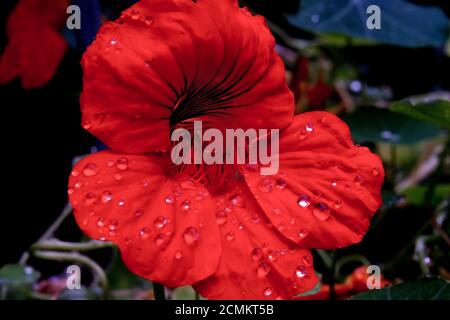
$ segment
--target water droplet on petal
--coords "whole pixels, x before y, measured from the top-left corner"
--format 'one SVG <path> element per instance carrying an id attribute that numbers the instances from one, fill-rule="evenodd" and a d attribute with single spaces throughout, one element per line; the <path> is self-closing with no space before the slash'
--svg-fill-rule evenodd
<path id="1" fill-rule="evenodd" d="M 125 200 L 122 199 L 117 202 L 118 206 L 123 207 L 125 204 Z"/>
<path id="2" fill-rule="evenodd" d="M 224 210 L 220 210 L 216 212 L 216 220 L 218 225 L 224 225 L 227 221 L 227 214 Z"/>
<path id="3" fill-rule="evenodd" d="M 234 232 L 228 232 L 226 236 L 226 239 L 229 241 L 233 241 L 235 239 L 235 235 Z"/>
<path id="4" fill-rule="evenodd" d="M 244 202 L 244 198 L 238 195 L 232 195 L 230 198 L 231 203 L 235 206 L 238 207 L 243 208 L 245 206 Z"/>
<path id="5" fill-rule="evenodd" d="M 143 210 L 139 209 L 138 208 L 135 212 L 135 216 L 137 217 L 141 217 L 143 214 Z"/>
<path id="6" fill-rule="evenodd" d="M 273 188 L 274 184 L 273 180 L 270 178 L 262 178 L 259 184 L 259 190 L 266 193 L 271 192 Z"/>
<path id="7" fill-rule="evenodd" d="M 130 15 L 131 13 L 131 18 L 134 20 L 138 20 L 139 18 L 139 12 L 140 14 L 139 10 L 136 9 L 132 9 L 134 10 L 131 10 Z"/>
<path id="8" fill-rule="evenodd" d="M 154 22 L 154 21 L 153 17 L 149 16 L 146 16 L 144 20 L 144 21 L 147 26 L 151 26 Z"/>
<path id="9" fill-rule="evenodd" d="M 340 209 L 342 206 L 342 201 L 340 200 L 336 200 L 334 203 L 334 208 L 336 209 Z"/>
<path id="10" fill-rule="evenodd" d="M 180 259 L 184 256 L 183 255 L 181 251 L 176 251 L 174 255 L 175 259 L 179 260 Z"/>
<path id="11" fill-rule="evenodd" d="M 67 192 L 70 196 L 72 194 L 76 191 L 72 188 L 69 188 Z"/>
<path id="12" fill-rule="evenodd" d="M 85 198 L 85 202 L 87 205 L 91 205 L 95 203 L 96 199 L 96 197 L 94 193 L 90 192 L 86 194 Z"/>
<path id="13" fill-rule="evenodd" d="M 168 204 L 173 204 L 175 200 L 174 197 L 175 196 L 169 195 L 165 198 L 165 203 Z"/>
<path id="14" fill-rule="evenodd" d="M 75 177 L 79 176 L 79 172 L 76 170 L 72 170 L 71 175 L 71 176 Z"/>
<path id="15" fill-rule="evenodd" d="M 164 234 L 158 234 L 155 238 L 154 240 L 156 244 L 157 245 L 159 246 L 163 244 L 165 239 L 165 238 Z"/>
<path id="16" fill-rule="evenodd" d="M 264 296 L 268 297 L 272 295 L 273 295 L 273 289 L 270 287 L 266 287 L 268 288 L 265 288 L 263 292 Z"/>
<path id="17" fill-rule="evenodd" d="M 313 213 L 314 216 L 321 221 L 324 221 L 330 218 L 331 214 L 329 207 L 325 204 L 323 203 L 319 203 L 314 206 Z"/>
<path id="18" fill-rule="evenodd" d="M 309 233 L 306 229 L 301 229 L 299 232 L 298 236 L 302 239 L 306 237 Z"/>
<path id="19" fill-rule="evenodd" d="M 105 219 L 103 217 L 99 217 L 101 218 L 98 218 L 97 222 L 97 226 L 100 227 L 104 227 L 105 225 Z"/>
<path id="20" fill-rule="evenodd" d="M 305 127 L 305 130 L 309 133 L 313 132 L 314 129 L 312 124 L 308 123 Z"/>
<path id="21" fill-rule="evenodd" d="M 102 202 L 105 203 L 110 202 L 112 199 L 112 195 L 110 191 L 104 191 L 102 194 Z"/>
<path id="22" fill-rule="evenodd" d="M 140 236 L 144 239 L 148 239 L 148 238 L 150 235 L 150 230 L 147 228 L 142 228 L 139 233 Z"/>
<path id="23" fill-rule="evenodd" d="M 164 228 L 167 224 L 168 223 L 168 219 L 167 218 L 163 216 L 160 216 L 155 219 L 154 224 L 156 229 L 160 229 Z"/>
<path id="24" fill-rule="evenodd" d="M 190 201 L 188 200 L 184 200 L 183 202 L 182 200 L 181 206 L 182 210 L 186 211 L 190 209 Z"/>
<path id="25" fill-rule="evenodd" d="M 311 204 L 310 200 L 311 201 L 309 196 L 304 194 L 302 196 L 301 194 L 299 198 L 298 199 L 298 205 L 304 208 L 309 206 Z"/>
<path id="26" fill-rule="evenodd" d="M 118 227 L 118 221 L 113 219 L 114 220 L 110 220 L 110 223 L 108 227 L 110 231 L 116 231 Z"/>
<path id="27" fill-rule="evenodd" d="M 258 261 L 262 259 L 263 255 L 262 249 L 258 248 L 254 248 L 251 253 L 251 256 L 254 261 Z"/>
<path id="28" fill-rule="evenodd" d="M 335 187 L 337 186 L 337 182 L 336 181 L 332 181 L 331 184 L 334 188 Z"/>
<path id="29" fill-rule="evenodd" d="M 273 208 L 272 211 L 275 215 L 280 216 L 282 215 L 282 210 L 279 208 Z"/>
<path id="30" fill-rule="evenodd" d="M 83 174 L 88 177 L 96 175 L 98 173 L 98 169 L 96 165 L 93 163 L 90 163 L 86 164 L 83 170 Z"/>
<path id="31" fill-rule="evenodd" d="M 298 278 L 302 278 L 306 276 L 306 268 L 302 266 L 298 266 L 296 269 L 295 274 Z"/>
<path id="32" fill-rule="evenodd" d="M 128 169 L 129 162 L 127 158 L 123 157 L 121 158 L 119 158 L 116 163 L 117 169 L 123 171 Z"/>
<path id="33" fill-rule="evenodd" d="M 185 241 L 187 245 L 191 245 L 195 244 L 198 240 L 200 236 L 200 234 L 196 228 L 194 227 L 188 227 L 185 231 L 183 235 Z"/>
<path id="34" fill-rule="evenodd" d="M 312 266 L 312 260 L 310 256 L 304 256 L 302 259 L 302 261 L 305 265 L 309 267 Z"/>
<path id="35" fill-rule="evenodd" d="M 115 180 L 119 181 L 123 179 L 121 178 L 123 178 L 121 174 L 117 173 L 119 174 L 115 174 L 114 179 L 115 177 Z"/>
<path id="36" fill-rule="evenodd" d="M 357 185 L 358 183 L 358 185 L 362 184 L 364 180 L 362 176 L 358 175 L 359 176 L 356 176 L 354 180 Z"/>
<path id="37" fill-rule="evenodd" d="M 286 188 L 287 184 L 285 180 L 286 179 L 280 178 L 276 181 L 277 188 L 281 190 Z"/>
<path id="38" fill-rule="evenodd" d="M 116 46 L 118 44 L 118 40 L 114 38 L 112 38 L 109 43 L 110 43 L 111 46 Z"/>
<path id="39" fill-rule="evenodd" d="M 263 277 L 267 275 L 270 271 L 271 268 L 269 264 L 265 262 L 261 262 L 258 267 L 257 270 L 258 277 Z"/>

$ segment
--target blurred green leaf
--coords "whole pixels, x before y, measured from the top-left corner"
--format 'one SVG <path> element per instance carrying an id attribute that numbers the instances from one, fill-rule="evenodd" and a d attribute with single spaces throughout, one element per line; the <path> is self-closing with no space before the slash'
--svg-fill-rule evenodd
<path id="1" fill-rule="evenodd" d="M 325 32 L 340 33 L 348 36 L 373 40 L 378 42 L 408 47 L 416 47 L 431 46 L 442 48 L 448 39 L 449 31 L 448 25 L 449 21 L 442 9 L 438 7 L 416 5 L 403 0 L 360 0 L 356 1 L 340 0 L 302 0 L 300 8 L 297 14 L 288 16 L 288 21 L 295 27 L 316 32 Z M 380 9 L 381 30 L 368 30 L 366 23 L 369 16 L 366 11 L 370 5 L 378 5 Z"/>
<path id="2" fill-rule="evenodd" d="M 111 289 L 120 289 L 141 288 L 150 288 L 151 284 L 149 281 L 139 277 L 128 270 L 120 258 L 116 258 L 110 272 L 108 274 L 108 278 Z"/>
<path id="3" fill-rule="evenodd" d="M 184 287 L 179 287 L 173 290 L 173 298 L 176 300 L 195 300 L 196 297 L 196 293 L 194 289 L 190 286 L 182 286 Z"/>
<path id="4" fill-rule="evenodd" d="M 435 278 L 426 278 L 404 283 L 383 289 L 375 290 L 371 290 L 354 296 L 349 300 L 450 300 L 450 283 L 444 280 Z"/>
<path id="5" fill-rule="evenodd" d="M 350 127 L 353 137 L 359 143 L 370 142 L 385 142 L 393 144 L 409 144 L 416 143 L 423 140 L 434 138 L 440 134 L 440 129 L 434 125 L 402 114 L 392 112 L 387 109 L 383 109 L 372 107 L 359 107 L 356 111 L 342 118 Z"/>
<path id="6" fill-rule="evenodd" d="M 428 187 L 424 186 L 415 186 L 409 188 L 402 192 L 406 199 L 407 203 L 414 205 L 421 206 L 419 205 L 424 205 L 426 192 Z M 440 184 L 435 187 L 434 193 L 431 200 L 432 204 L 436 205 L 446 198 L 450 197 L 450 184 Z"/>
<path id="7" fill-rule="evenodd" d="M 15 286 L 13 287 L 22 286 L 30 286 L 35 283 L 38 279 L 40 275 L 36 270 L 29 266 L 24 266 L 17 264 L 10 264 L 3 266 L 0 270 L 0 285 Z"/>
<path id="8" fill-rule="evenodd" d="M 445 127 L 450 129 L 450 101 L 439 99 L 434 99 L 431 97 L 424 96 L 422 97 L 414 97 L 393 103 L 390 109 L 395 112 L 401 113 L 417 119 L 427 121 L 434 124 L 438 126 Z"/>

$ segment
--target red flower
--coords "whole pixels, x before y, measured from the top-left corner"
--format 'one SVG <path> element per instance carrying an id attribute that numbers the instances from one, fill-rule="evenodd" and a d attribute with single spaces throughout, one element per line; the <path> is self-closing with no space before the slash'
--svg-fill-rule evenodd
<path id="1" fill-rule="evenodd" d="M 21 0 L 17 5 L 9 17 L 7 27 L 8 44 L 0 59 L 0 84 L 6 83 L 17 77 L 21 78 L 23 88 L 28 89 L 42 87 L 53 77 L 66 49 L 67 45 L 63 37 L 59 34 L 58 29 L 62 27 L 65 20 L 65 13 L 69 0 Z"/>
<path id="2" fill-rule="evenodd" d="M 380 204 L 379 190 L 384 174 L 380 160 L 366 149 L 353 146 L 348 128 L 338 118 L 327 113 L 308 113 L 292 118 L 294 107 L 292 96 L 285 83 L 283 63 L 274 51 L 274 41 L 263 19 L 239 8 L 236 0 L 143 0 L 124 13 L 118 21 L 106 23 L 83 58 L 84 89 L 81 101 L 84 127 L 101 139 L 113 150 L 91 155 L 77 164 L 70 177 L 69 193 L 78 225 L 92 238 L 114 241 L 120 248 L 124 262 L 136 274 L 171 287 L 191 284 L 203 296 L 214 299 L 263 299 L 288 298 L 312 289 L 317 281 L 308 247 L 336 248 L 358 242 L 366 231 L 371 217 Z M 251 165 L 194 165 L 174 166 L 170 160 L 170 131 L 178 127 L 191 128 L 194 120 L 201 120 L 208 128 L 284 128 L 280 135 L 280 175 L 262 177 Z"/>

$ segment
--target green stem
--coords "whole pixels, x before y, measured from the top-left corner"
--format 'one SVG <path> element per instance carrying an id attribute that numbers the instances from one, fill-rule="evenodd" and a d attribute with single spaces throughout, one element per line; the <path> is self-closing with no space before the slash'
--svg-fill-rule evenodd
<path id="1" fill-rule="evenodd" d="M 61 262 L 68 261 L 78 263 L 84 265 L 90 269 L 93 273 L 99 279 L 100 285 L 102 289 L 102 299 L 107 299 L 109 292 L 109 286 L 107 276 L 103 270 L 96 262 L 85 256 L 75 252 L 66 253 L 64 252 L 58 252 L 37 250 L 33 252 L 34 256 L 41 259 L 50 260 Z"/>
<path id="2" fill-rule="evenodd" d="M 155 298 L 155 300 L 166 300 L 165 291 L 165 290 L 164 286 L 158 283 L 154 282 L 153 283 L 153 287 Z"/>
<path id="3" fill-rule="evenodd" d="M 68 242 L 62 241 L 55 239 L 48 240 L 43 240 L 36 243 L 31 246 L 31 251 L 38 250 L 46 250 L 69 251 L 87 251 L 100 249 L 114 247 L 114 244 L 110 242 L 92 240 L 92 241 L 78 243 L 74 242 Z"/>

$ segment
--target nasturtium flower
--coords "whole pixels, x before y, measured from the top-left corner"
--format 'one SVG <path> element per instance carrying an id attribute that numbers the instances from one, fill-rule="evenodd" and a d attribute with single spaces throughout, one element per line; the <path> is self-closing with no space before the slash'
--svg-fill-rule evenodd
<path id="1" fill-rule="evenodd" d="M 262 17 L 252 15 L 247 9 L 239 7 L 236 0 L 142 0 L 124 12 L 118 20 L 104 25 L 83 57 L 84 88 L 81 100 L 84 127 L 105 143 L 110 149 L 89 156 L 77 163 L 71 174 L 68 191 L 77 223 L 92 238 L 112 241 L 118 245 L 124 262 L 133 273 L 171 287 L 191 285 L 202 295 L 211 299 L 287 299 L 312 289 L 317 281 L 309 248 L 336 248 L 359 242 L 369 226 L 369 221 L 380 204 L 380 188 L 384 173 L 380 159 L 365 148 L 353 145 L 348 127 L 336 117 L 324 112 L 307 113 L 294 117 L 294 101 L 285 81 L 283 63 L 274 50 L 274 41 Z M 171 160 L 171 132 L 177 128 L 191 129 L 193 122 L 202 120 L 205 128 L 230 129 L 280 129 L 280 173 L 270 176 L 261 176 L 255 165 L 174 165 Z"/>
<path id="2" fill-rule="evenodd" d="M 63 27 L 66 17 L 66 10 L 69 0 L 20 0 L 8 18 L 7 26 L 7 30 L 8 43 L 0 59 L 0 84 L 4 84 L 18 77 L 21 79 L 22 87 L 26 89 L 37 88 L 42 87 L 52 79 L 65 52 L 67 45 L 59 30 Z"/>

